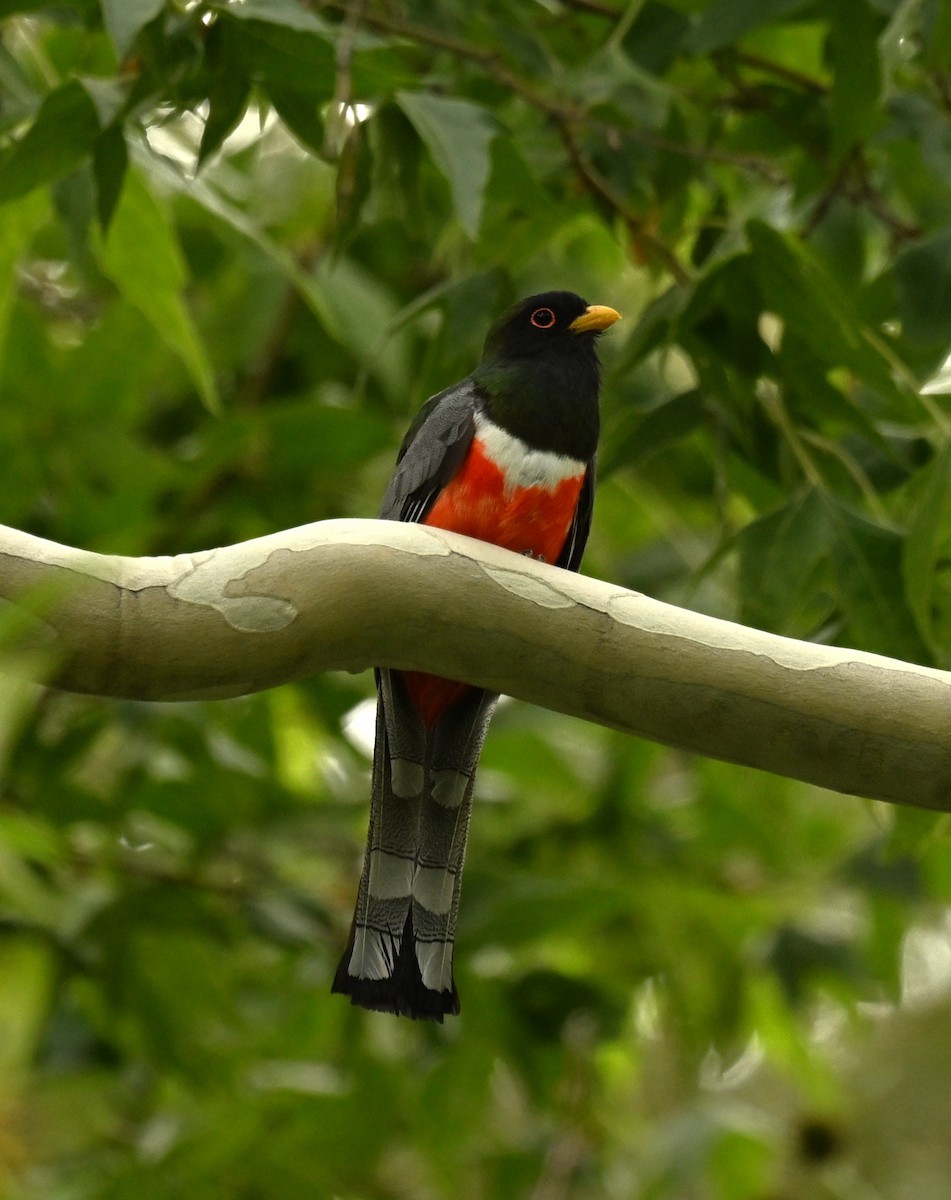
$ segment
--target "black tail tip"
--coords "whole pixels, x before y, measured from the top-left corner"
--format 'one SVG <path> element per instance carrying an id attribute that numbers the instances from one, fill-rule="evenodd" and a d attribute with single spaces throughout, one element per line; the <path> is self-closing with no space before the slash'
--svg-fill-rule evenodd
<path id="1" fill-rule="evenodd" d="M 406 989 L 395 976 L 380 980 L 360 979 L 349 975 L 346 970 L 347 954 L 340 965 L 331 988 L 331 993 L 349 995 L 352 1004 L 373 1011 L 383 1012 L 418 1020 L 427 1020 L 442 1024 L 446 1015 L 457 1015 L 461 1009 L 455 985 L 451 990 L 437 991 L 426 988 L 420 980 L 418 988 Z"/>
<path id="2" fill-rule="evenodd" d="M 423 982 L 415 950 L 416 938 L 410 908 L 400 938 L 392 940 L 399 948 L 391 960 L 391 971 L 385 978 L 373 979 L 354 976 L 348 972 L 355 938 L 355 926 L 352 926 L 348 945 L 338 967 L 331 989 L 332 993 L 350 996 L 352 1004 L 373 1011 L 442 1023 L 446 1015 L 459 1015 L 460 1003 L 454 979 L 450 974 L 451 988 L 440 990 L 429 989 Z"/>

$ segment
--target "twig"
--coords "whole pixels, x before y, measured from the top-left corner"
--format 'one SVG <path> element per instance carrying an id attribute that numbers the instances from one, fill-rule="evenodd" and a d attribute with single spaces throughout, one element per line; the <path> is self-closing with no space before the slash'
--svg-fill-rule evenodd
<path id="1" fill-rule="evenodd" d="M 864 207 L 886 227 L 891 235 L 894 248 L 906 242 L 919 239 L 924 232 L 919 225 L 906 221 L 893 211 L 883 196 L 870 181 L 864 154 L 860 146 L 856 146 L 843 162 L 830 185 L 819 198 L 805 226 L 802 236 L 808 238 L 822 222 L 835 199 L 841 196 L 860 206 Z"/>
<path id="2" fill-rule="evenodd" d="M 761 407 L 776 427 L 786 442 L 800 468 L 804 477 L 817 491 L 826 493 L 830 490 L 821 472 L 804 445 L 800 432 L 790 417 L 778 388 L 768 386 L 760 396 Z"/>
<path id="3" fill-rule="evenodd" d="M 490 78 L 549 119 L 556 126 L 573 168 L 587 190 L 623 221 L 637 244 L 683 284 L 689 276 L 673 251 L 647 229 L 643 220 L 609 179 L 600 172 L 580 147 L 578 130 L 593 130 L 617 144 L 626 139 L 701 161 L 721 162 L 757 174 L 778 186 L 788 181 L 782 171 L 760 157 L 734 154 L 704 147 L 683 145 L 634 127 L 622 127 L 591 117 L 581 105 L 545 93 L 510 68 L 497 51 L 427 26 L 372 12 L 342 0 L 312 0 L 316 9 L 344 11 L 346 22 L 356 20 L 368 28 L 440 51 L 477 65 Z M 725 78 L 737 89 L 736 95 L 721 102 L 745 109 L 772 109 L 771 95 L 742 78 L 740 66 L 772 75 L 816 97 L 828 93 L 823 81 L 749 51 L 713 54 L 712 60 Z M 818 224 L 835 195 L 841 192 L 865 207 L 887 227 L 897 243 L 920 237 L 921 228 L 900 218 L 871 184 L 863 168 L 858 183 L 849 171 L 841 172 L 813 214 L 805 235 Z M 619 22 L 626 13 L 599 0 L 563 0 L 568 7 L 591 12 Z M 823 167 L 822 156 L 812 152 Z"/>
<path id="4" fill-rule="evenodd" d="M 702 161 L 720 162 L 758 174 L 777 184 L 785 182 L 785 177 L 760 157 L 682 144 L 639 128 L 619 126 L 593 117 L 576 104 L 563 102 L 539 90 L 508 67 L 497 53 L 452 35 L 410 22 L 404 22 L 372 13 L 364 13 L 360 22 L 368 28 L 387 33 L 448 53 L 480 66 L 495 81 L 553 120 L 598 131 L 608 138 L 624 138 L 665 151 Z M 341 0 L 316 0 L 316 7 L 322 10 L 345 8 Z M 598 5 L 590 10 L 618 20 L 625 14 L 605 6 Z M 586 0 L 579 0 L 582 7 Z"/>
<path id="5" fill-rule="evenodd" d="M 889 520 L 888 514 L 867 474 L 854 457 L 841 445 L 831 438 L 826 437 L 803 426 L 800 431 L 802 440 L 811 444 L 824 453 L 838 460 L 853 479 L 862 495 L 869 509 L 880 523 L 887 524 Z"/>
<path id="6" fill-rule="evenodd" d="M 586 121 L 586 114 L 575 105 L 565 103 L 541 92 L 508 67 L 495 51 L 482 48 L 457 37 L 413 23 L 406 23 L 366 12 L 361 19 L 367 27 L 404 37 L 476 63 L 497 82 L 520 97 L 551 120 L 557 129 L 574 168 L 589 192 L 597 197 L 624 222 L 636 242 L 665 267 L 681 284 L 689 280 L 686 271 L 672 251 L 646 229 L 642 219 L 586 156 L 576 139 L 575 128 Z M 340 3 L 317 3 L 320 8 L 340 8 Z M 624 133 L 617 129 L 618 137 Z"/>
<path id="7" fill-rule="evenodd" d="M 825 95 L 829 90 L 825 84 L 811 76 L 760 55 L 744 51 L 735 53 L 735 61 L 739 64 L 773 76 L 815 95 Z"/>
<path id="8" fill-rule="evenodd" d="M 323 152 L 328 161 L 334 161 L 339 158 L 349 132 L 347 113 L 352 101 L 352 61 L 354 46 L 364 6 L 363 0 L 349 0 L 346 6 L 345 15 L 335 47 L 335 61 L 336 73 L 334 93 L 324 134 Z"/>
<path id="9" fill-rule="evenodd" d="M 634 241 L 667 269 L 679 284 L 686 285 L 690 282 L 689 274 L 671 249 L 648 231 L 641 216 L 632 209 L 625 199 L 584 153 L 578 142 L 571 121 L 557 120 L 556 125 L 573 167 L 590 193 L 600 200 L 623 221 Z"/>
<path id="10" fill-rule="evenodd" d="M 534 87 L 508 67 L 496 51 L 483 48 L 456 36 L 412 22 L 398 20 L 376 13 L 363 12 L 359 23 L 370 29 L 404 38 L 409 41 L 436 49 L 477 64 L 506 89 L 513 91 L 534 106 L 550 115 L 558 114 L 567 115 L 570 110 Z M 316 0 L 314 7 L 321 12 L 331 9 L 350 11 L 340 0 Z"/>
<path id="11" fill-rule="evenodd" d="M 789 176 L 768 160 L 758 155 L 727 151 L 677 142 L 648 130 L 632 127 L 621 128 L 617 125 L 595 118 L 585 117 L 584 122 L 585 127 L 603 134 L 610 143 L 626 139 L 651 148 L 699 161 L 723 164 L 758 175 L 776 186 L 789 184 Z"/>
<path id="12" fill-rule="evenodd" d="M 602 3 L 598 0 L 560 0 L 562 7 L 593 14 L 615 21 L 621 20 L 625 15 L 624 10 L 609 4 Z"/>

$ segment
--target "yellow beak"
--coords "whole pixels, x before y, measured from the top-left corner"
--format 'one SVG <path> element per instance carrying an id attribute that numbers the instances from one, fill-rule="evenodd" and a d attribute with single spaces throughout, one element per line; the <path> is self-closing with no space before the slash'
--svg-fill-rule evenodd
<path id="1" fill-rule="evenodd" d="M 608 328 L 621 318 L 621 314 L 612 308 L 601 305 L 589 305 L 586 310 L 569 325 L 570 330 L 577 333 L 583 332 L 602 331 Z"/>

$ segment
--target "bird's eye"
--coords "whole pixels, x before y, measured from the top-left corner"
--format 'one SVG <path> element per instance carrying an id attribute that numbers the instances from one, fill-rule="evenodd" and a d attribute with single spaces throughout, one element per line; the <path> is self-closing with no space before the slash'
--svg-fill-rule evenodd
<path id="1" fill-rule="evenodd" d="M 547 307 L 542 307 L 533 311 L 530 318 L 532 325 L 540 329 L 551 329 L 556 323 L 556 316 L 553 310 Z"/>

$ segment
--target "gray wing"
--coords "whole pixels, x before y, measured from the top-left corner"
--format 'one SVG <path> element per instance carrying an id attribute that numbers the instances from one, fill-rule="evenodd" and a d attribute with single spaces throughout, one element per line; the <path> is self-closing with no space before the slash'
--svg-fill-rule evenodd
<path id="1" fill-rule="evenodd" d="M 453 476 L 467 453 L 473 437 L 475 413 L 483 404 L 481 392 L 470 378 L 436 395 L 424 404 L 405 437 L 397 459 L 397 465 L 384 496 L 379 515 L 384 519 L 417 522 L 422 520 L 438 493 Z"/>

